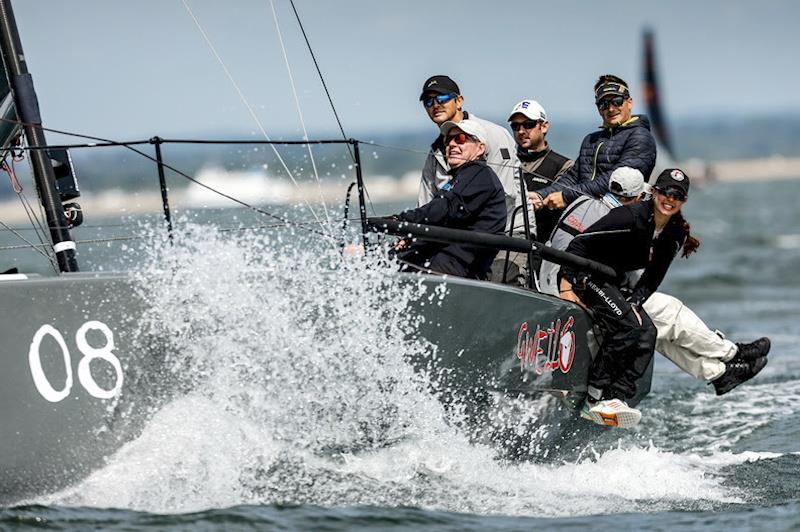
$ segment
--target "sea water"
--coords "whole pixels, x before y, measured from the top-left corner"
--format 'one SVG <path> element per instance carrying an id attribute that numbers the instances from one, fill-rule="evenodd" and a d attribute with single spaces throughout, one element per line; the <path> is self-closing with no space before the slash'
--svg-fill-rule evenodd
<path id="1" fill-rule="evenodd" d="M 401 287 L 387 281 L 388 263 L 357 257 L 342 261 L 329 239 L 282 232 L 226 233 L 192 219 L 178 223 L 173 247 L 150 230 L 132 267 L 150 306 L 145 323 L 165 341 L 170 371 L 179 377 L 173 397 L 153 415 L 141 435 L 110 458 L 107 465 L 73 487 L 0 510 L 0 526 L 63 529 L 263 528 L 339 530 L 372 529 L 508 530 L 547 527 L 633 528 L 796 529 L 800 526 L 800 332 L 800 289 L 795 277 L 800 265 L 800 215 L 794 206 L 800 181 L 751 184 L 718 184 L 694 191 L 684 210 L 703 246 L 690 260 L 676 259 L 662 290 L 681 298 L 710 324 L 735 340 L 749 341 L 766 334 L 773 339 L 769 365 L 757 378 L 721 398 L 658 354 L 652 392 L 642 403 L 643 421 L 634 431 L 603 430 L 577 443 L 577 451 L 567 455 L 546 452 L 525 461 L 503 460 L 494 449 L 473 442 L 429 388 L 430 376 L 411 370 L 408 356 L 434 357 L 435 347 L 413 334 L 417 324 L 402 311 L 410 300 L 439 297 L 414 284 Z"/>

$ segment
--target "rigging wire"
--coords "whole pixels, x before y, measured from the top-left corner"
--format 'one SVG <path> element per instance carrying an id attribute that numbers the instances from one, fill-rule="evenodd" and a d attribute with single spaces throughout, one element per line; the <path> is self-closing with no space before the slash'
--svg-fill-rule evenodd
<path id="1" fill-rule="evenodd" d="M 209 37 L 189 6 L 186 0 L 181 0 L 185 8 L 197 27 L 206 43 L 222 68 L 231 83 L 254 121 L 264 137 L 268 140 L 271 140 L 260 120 L 254 111 L 252 107 L 214 46 Z M 273 144 L 271 148 L 280 161 L 288 176 L 295 186 L 299 188 L 299 185 L 282 157 Z M 309 200 L 303 199 L 312 214 L 322 228 L 325 227 L 308 201 Z"/>
<path id="2" fill-rule="evenodd" d="M 292 221 L 259 208 L 245 202 L 235 197 L 231 196 L 201 182 L 167 163 L 161 163 L 164 167 L 174 172 L 178 175 L 216 194 L 226 198 L 236 203 L 253 211 L 282 222 L 287 225 L 293 225 Z M 106 139 L 94 136 L 49 128 L 41 126 L 43 130 L 64 135 L 87 139 L 121 146 L 155 163 L 159 163 L 157 159 L 146 153 L 125 143 L 116 142 Z M 333 236 L 318 230 L 310 229 L 306 230 L 330 240 L 335 240 Z M 26 125 L 19 121 L 0 117 L 0 121 L 16 123 Z M 43 149 L 37 146 L 33 147 L 28 146 L 25 150 Z M 319 221 L 315 215 L 316 223 L 319 225 Z"/>
<path id="3" fill-rule="evenodd" d="M 293 0 L 290 0 L 290 3 L 303 36 L 319 77 L 329 102 L 340 131 L 344 139 L 348 138 L 345 132 L 337 111 L 333 102 L 332 97 L 326 83 L 311 45 L 304 28 Z M 355 157 L 348 146 L 352 160 L 355 162 Z"/>
<path id="4" fill-rule="evenodd" d="M 45 257 L 57 273 L 59 271 L 57 261 L 50 245 L 46 244 L 47 239 L 45 235 L 45 230 L 41 220 L 37 216 L 35 210 L 24 193 L 24 190 L 17 177 L 14 165 L 17 158 L 12 155 L 10 166 L 5 160 L 2 164 L 2 168 L 9 176 L 12 183 L 12 187 L 16 193 L 26 215 L 44 251 L 36 250 Z M 19 233 L 12 230 L 11 232 L 23 241 L 30 245 L 35 245 Z M 0 222 L 6 229 L 10 228 L 4 223 Z"/>
<path id="5" fill-rule="evenodd" d="M 124 141 L 117 141 L 41 126 L 44 131 L 78 138 L 82 138 L 97 141 L 93 143 L 50 146 L 46 149 L 59 148 L 87 148 L 114 147 L 124 147 L 156 163 L 156 159 L 145 153 L 130 147 L 136 145 L 151 144 L 151 140 Z M 205 144 L 284 144 L 290 145 L 303 144 L 328 144 L 350 142 L 348 138 L 340 141 L 329 140 L 325 141 L 276 141 L 230 140 L 176 139 L 162 139 L 162 143 Z M 384 149 L 427 156 L 431 152 L 423 150 L 380 143 L 373 141 L 357 141 L 362 144 Z M 564 189 L 582 193 L 578 188 L 562 183 L 546 176 L 539 176 L 552 184 L 556 184 Z M 21 121 L 0 117 L 0 122 L 24 125 Z M 187 176 L 171 166 L 164 164 L 165 167 L 193 181 L 191 177 Z M 500 163 L 485 162 L 487 165 L 497 167 L 506 167 L 507 165 Z M 36 146 L 19 148 L 26 151 L 43 148 Z M 254 207 L 235 199 L 237 203 L 249 208 Z M 514 170 L 522 170 L 522 165 L 513 165 Z M 206 187 L 213 192 L 218 192 L 210 187 Z"/>
<path id="6" fill-rule="evenodd" d="M 270 0 L 270 5 L 277 34 L 283 55 L 286 68 L 290 83 L 295 104 L 303 132 L 303 138 L 307 141 L 309 137 L 301 108 L 291 67 L 279 24 L 273 0 Z M 321 182 L 312 149 L 310 143 L 306 145 L 308 151 L 323 208 L 326 220 L 330 225 L 331 221 L 323 195 Z"/>
<path id="7" fill-rule="evenodd" d="M 319 78 L 329 102 L 331 108 L 343 139 L 347 139 L 348 137 L 345 132 L 341 121 L 335 106 L 330 92 L 317 60 L 300 17 L 293 0 L 290 0 L 290 4 L 294 13 L 298 24 L 317 72 Z M 368 191 L 365 186 L 366 198 L 374 215 L 375 209 Z M 355 165 L 355 156 L 349 145 L 348 150 Z"/>
<path id="8" fill-rule="evenodd" d="M 124 235 L 122 236 L 75 240 L 77 245 L 96 243 L 105 243 L 119 241 L 143 240 L 150 237 L 143 235 Z M 222 233 L 251 231 L 261 229 L 276 229 L 285 227 L 285 224 L 278 223 L 272 224 L 261 224 L 249 226 L 222 228 L 218 228 L 214 226 L 216 230 Z M 50 247 L 48 243 L 36 244 L 28 241 L 21 237 L 28 245 L 12 245 L 0 246 L 0 251 L 4 251 L 24 249 L 32 249 L 40 254 L 44 254 L 39 248 L 47 249 Z M 316 225 L 317 221 L 308 221 L 306 222 L 294 222 L 294 225 L 302 226 L 305 225 Z M 4 230 L 13 232 L 15 230 L 0 220 L 0 225 L 4 226 Z M 360 220 L 360 218 L 350 218 L 350 221 Z M 208 225 L 214 225 L 209 223 Z"/>
<path id="9" fill-rule="evenodd" d="M 0 248 L 0 250 L 15 249 L 32 249 L 34 250 L 46 258 L 52 264 L 54 259 L 45 251 L 51 247 L 50 245 L 44 243 L 36 244 L 30 241 L 12 227 L 0 220 L 0 225 L 2 225 L 5 231 L 10 231 L 21 240 L 28 245 L 6 246 Z"/>

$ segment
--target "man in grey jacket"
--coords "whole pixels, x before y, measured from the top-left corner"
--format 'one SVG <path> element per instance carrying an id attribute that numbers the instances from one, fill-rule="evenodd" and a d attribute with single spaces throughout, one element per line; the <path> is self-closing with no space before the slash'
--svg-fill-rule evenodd
<path id="1" fill-rule="evenodd" d="M 486 133 L 486 162 L 497 175 L 505 192 L 507 211 L 507 230 L 510 226 L 514 209 L 522 204 L 517 171 L 519 164 L 516 153 L 516 144 L 507 130 L 501 126 L 477 117 L 463 109 L 464 98 L 456 82 L 446 75 L 435 75 L 425 81 L 419 98 L 430 119 L 439 127 L 449 121 L 457 123 L 467 119 L 479 122 Z M 433 142 L 422 171 L 418 200 L 418 206 L 424 205 L 431 201 L 437 192 L 442 190 L 451 179 L 450 167 L 446 159 L 443 138 L 440 133 Z M 517 215 L 514 231 L 519 234 L 524 233 L 523 216 Z M 536 223 L 531 215 L 531 225 Z M 535 233 L 535 224 L 531 231 Z"/>
<path id="2" fill-rule="evenodd" d="M 537 197 L 535 191 L 550 185 L 555 182 L 572 167 L 574 161 L 552 150 L 545 138 L 550 127 L 546 111 L 540 103 L 530 98 L 519 102 L 512 108 L 508 120 L 516 145 L 516 155 L 520 162 L 520 174 L 525 183 L 528 198 Z M 509 252 L 500 254 L 492 271 L 492 280 L 519 286 L 529 286 L 529 274 L 528 255 L 521 253 Z M 540 208 L 535 214 L 535 224 L 530 224 L 536 231 L 531 234 L 534 239 L 544 244 L 558 219 L 558 212 Z M 539 258 L 532 258 L 533 271 L 538 271 Z M 518 218 L 522 219 L 522 213 L 517 213 Z"/>

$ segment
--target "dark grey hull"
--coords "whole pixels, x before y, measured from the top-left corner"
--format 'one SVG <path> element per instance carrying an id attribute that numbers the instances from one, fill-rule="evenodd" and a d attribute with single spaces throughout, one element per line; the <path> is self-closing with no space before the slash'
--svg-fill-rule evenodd
<path id="1" fill-rule="evenodd" d="M 609 430 L 578 418 L 575 411 L 585 397 L 590 363 L 598 349 L 590 315 L 579 306 L 551 296 L 517 288 L 451 277 L 447 282 L 447 295 L 437 304 L 426 303 L 420 310 L 427 320 L 420 328 L 420 334 L 439 346 L 434 367 L 426 360 L 419 361 L 439 383 L 438 389 L 447 391 L 442 398 L 454 404 L 466 417 L 465 429 L 474 440 L 496 447 L 499 456 L 512 459 L 537 460 L 543 455 L 554 457 L 580 447 L 600 431 Z M 635 405 L 650 392 L 653 368 L 652 361 L 646 373 L 637 383 L 637 392 L 630 404 Z M 543 425 L 547 425 L 546 438 L 532 441 L 531 436 Z M 430 276 L 424 282 L 432 284 L 442 283 L 441 278 Z M 553 395 L 561 401 L 542 401 Z"/>
<path id="2" fill-rule="evenodd" d="M 512 287 L 451 277 L 447 282 L 447 296 L 437 305 L 418 308 L 427 318 L 420 334 L 440 347 L 439 359 L 442 366 L 452 369 L 447 379 L 453 387 L 498 389 L 526 394 L 546 390 L 561 390 L 578 394 L 585 393 L 588 368 L 596 349 L 589 317 L 580 307 L 560 299 Z M 433 284 L 441 282 L 440 278 L 430 276 L 424 282 Z"/>
<path id="3" fill-rule="evenodd" d="M 102 465 L 109 455 L 139 434 L 151 413 L 170 396 L 169 372 L 165 372 L 159 339 L 147 337 L 139 321 L 146 307 L 126 274 L 67 274 L 59 277 L 0 281 L 2 351 L 0 389 L 0 504 L 55 490 L 75 482 Z M 589 317 L 581 308 L 558 299 L 510 287 L 455 278 L 398 274 L 402 282 L 422 282 L 433 288 L 446 282 L 446 294 L 439 300 L 419 302 L 409 311 L 422 314 L 426 319 L 416 333 L 437 346 L 437 357 L 415 361 L 454 396 L 477 398 L 486 393 L 539 397 L 543 390 L 556 390 L 573 395 L 583 393 L 594 346 Z M 649 374 L 640 387 L 641 397 L 649 391 Z"/>
<path id="4" fill-rule="evenodd" d="M 15 281 L 0 280 L 0 303 L 3 309 L 0 330 L 2 345 L 0 390 L 0 503 L 61 488 L 81 478 L 102 464 L 105 458 L 140 431 L 152 404 L 147 386 L 157 380 L 160 368 L 154 342 L 140 336 L 137 323 L 143 307 L 127 276 L 120 274 L 66 274 L 55 278 L 41 277 Z"/>

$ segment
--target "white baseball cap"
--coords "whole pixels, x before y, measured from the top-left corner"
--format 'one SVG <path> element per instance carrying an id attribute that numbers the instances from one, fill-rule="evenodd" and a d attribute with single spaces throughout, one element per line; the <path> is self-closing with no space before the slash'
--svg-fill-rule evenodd
<path id="1" fill-rule="evenodd" d="M 448 121 L 443 123 L 440 128 L 441 134 L 446 138 L 450 130 L 457 127 L 463 131 L 463 132 L 476 138 L 482 143 L 486 143 L 488 138 L 487 134 L 483 126 L 476 120 L 465 119 L 460 122 Z"/>
<path id="2" fill-rule="evenodd" d="M 613 194 L 627 198 L 634 197 L 644 192 L 644 180 L 643 175 L 639 170 L 629 167 L 619 167 L 613 171 L 609 179 L 609 189 Z"/>
<path id="3" fill-rule="evenodd" d="M 532 120 L 538 120 L 547 121 L 547 115 L 544 108 L 536 100 L 522 100 L 514 106 L 509 116 L 508 121 L 510 122 L 514 114 L 520 113 Z"/>

